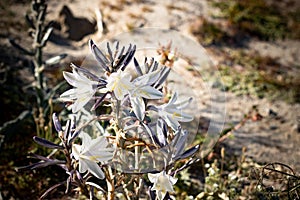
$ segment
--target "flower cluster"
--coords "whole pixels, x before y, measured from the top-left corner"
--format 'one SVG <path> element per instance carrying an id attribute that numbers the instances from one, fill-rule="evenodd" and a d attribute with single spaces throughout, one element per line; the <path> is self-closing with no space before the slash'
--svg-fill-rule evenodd
<path id="1" fill-rule="evenodd" d="M 106 53 L 100 50 L 94 42 L 90 40 L 89 45 L 94 57 L 104 72 L 103 74 L 96 74 L 83 67 L 71 64 L 72 72 L 63 72 L 64 79 L 73 87 L 60 95 L 61 101 L 72 103 L 72 113 L 86 113 L 86 104 L 93 103 L 92 110 L 100 111 L 100 115 L 89 116 L 90 121 L 96 121 L 105 134 L 95 136 L 89 132 L 83 131 L 85 124 L 76 124 L 74 119 L 68 121 L 64 130 L 55 114 L 53 118 L 54 124 L 62 143 L 58 145 L 46 140 L 35 136 L 34 140 L 38 143 L 49 148 L 62 150 L 66 158 L 66 161 L 51 159 L 45 160 L 37 166 L 45 166 L 59 163 L 67 172 L 70 176 L 67 181 L 67 185 L 74 185 L 80 187 L 82 191 L 88 190 L 86 185 L 103 190 L 96 182 L 88 181 L 90 174 L 99 179 L 105 179 L 109 188 L 108 195 L 112 195 L 114 188 L 118 187 L 124 180 L 123 174 L 117 172 L 113 173 L 112 169 L 120 169 L 129 173 L 147 173 L 149 181 L 153 184 L 150 191 L 156 191 L 155 196 L 159 199 L 164 199 L 167 194 L 174 192 L 173 187 L 177 180 L 174 176 L 181 169 L 172 169 L 174 162 L 191 157 L 199 150 L 199 146 L 194 146 L 186 150 L 189 132 L 183 129 L 180 123 L 193 121 L 193 116 L 183 110 L 192 103 L 192 97 L 179 102 L 179 96 L 177 92 L 171 93 L 171 98 L 166 101 L 165 83 L 172 68 L 160 65 L 153 59 L 146 59 L 142 67 L 134 57 L 136 49 L 136 45 L 130 45 L 125 51 L 125 47 L 119 48 L 118 42 L 113 51 L 108 43 Z M 188 163 L 182 167 L 188 167 Z M 29 168 L 37 168 L 36 165 Z"/>

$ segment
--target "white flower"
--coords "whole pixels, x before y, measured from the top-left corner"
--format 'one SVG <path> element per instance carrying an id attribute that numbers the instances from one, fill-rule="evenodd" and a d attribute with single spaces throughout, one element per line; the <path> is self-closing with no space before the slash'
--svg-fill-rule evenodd
<path id="1" fill-rule="evenodd" d="M 153 188 L 152 186 L 151 190 L 156 190 L 156 193 L 159 200 L 164 199 L 164 198 L 168 191 L 169 192 L 174 192 L 173 185 L 177 182 L 177 178 L 175 178 L 165 173 L 167 172 L 163 171 L 162 172 L 154 174 L 150 174 L 149 172 L 148 176 L 149 180 L 153 183 Z"/>
<path id="2" fill-rule="evenodd" d="M 68 90 L 59 96 L 64 101 L 75 101 L 73 105 L 72 106 L 72 112 L 74 113 L 78 111 L 86 105 L 91 98 L 92 98 L 96 91 L 98 82 L 90 80 L 85 76 L 83 74 L 79 73 L 74 69 L 73 69 L 72 73 L 68 72 L 63 72 L 63 75 L 67 82 L 75 88 Z"/>
<path id="3" fill-rule="evenodd" d="M 82 141 L 82 145 L 74 144 L 73 143 L 72 150 L 72 155 L 73 155 L 75 159 L 79 161 L 79 172 L 84 174 L 87 170 L 91 173 L 96 177 L 100 179 L 102 179 L 105 177 L 103 172 L 97 163 L 100 162 L 105 162 L 112 159 L 114 149 L 109 147 L 107 147 L 109 143 L 107 141 L 106 137 L 102 136 L 99 137 L 95 139 L 91 139 L 91 138 L 87 133 L 83 132 L 81 134 Z"/>
<path id="4" fill-rule="evenodd" d="M 143 98 L 148 99 L 158 99 L 162 98 L 163 94 L 158 90 L 151 86 L 151 85 L 155 83 L 159 77 L 161 71 L 160 70 L 156 70 L 156 71 L 146 74 L 137 78 L 133 81 L 134 87 L 133 89 L 129 91 L 130 93 L 130 98 L 133 110 L 138 119 L 142 121 L 144 117 L 145 111 L 145 104 L 143 100 Z"/>
<path id="5" fill-rule="evenodd" d="M 117 70 L 119 71 L 113 73 L 108 77 L 107 82 L 106 89 L 109 91 L 114 92 L 115 96 L 118 100 L 122 100 L 126 95 L 130 95 L 129 96 L 133 111 L 139 120 L 143 120 L 145 113 L 145 104 L 143 98 L 148 99 L 158 99 L 162 98 L 163 94 L 158 90 L 151 86 L 151 85 L 155 83 L 159 77 L 161 70 L 157 70 L 153 72 L 146 74 L 136 78 L 135 80 L 131 82 L 131 75 L 121 70 Z"/>
<path id="6" fill-rule="evenodd" d="M 176 92 L 175 92 L 167 104 L 164 104 L 156 107 L 158 111 L 158 115 L 165 120 L 165 121 L 173 130 L 177 130 L 180 125 L 179 122 L 188 122 L 193 120 L 193 116 L 190 115 L 182 111 L 182 109 L 189 105 L 189 104 L 192 100 L 192 98 L 190 98 L 186 100 L 181 102 L 177 102 L 177 98 L 178 96 Z"/>
<path id="7" fill-rule="evenodd" d="M 118 71 L 111 74 L 110 75 L 107 80 L 107 84 L 106 87 L 109 91 L 114 92 L 115 95 L 118 100 L 122 100 L 127 93 L 128 95 L 129 90 L 133 89 L 134 85 L 130 82 L 131 78 L 130 74 L 127 73 L 122 71 L 123 70 L 118 70 Z"/>

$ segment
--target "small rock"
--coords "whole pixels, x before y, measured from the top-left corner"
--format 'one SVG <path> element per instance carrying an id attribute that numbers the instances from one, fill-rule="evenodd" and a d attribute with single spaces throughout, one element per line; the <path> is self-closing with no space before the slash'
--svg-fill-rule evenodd
<path id="1" fill-rule="evenodd" d="M 276 117 L 278 114 L 274 111 L 271 109 L 269 109 L 269 113 L 268 111 L 269 116 L 274 117 Z"/>
<path id="2" fill-rule="evenodd" d="M 296 132 L 296 133 L 300 134 L 300 124 L 296 124 L 292 126 L 292 131 Z"/>
<path id="3" fill-rule="evenodd" d="M 274 130 L 278 129 L 278 126 L 272 125 L 270 126 L 270 130 Z"/>

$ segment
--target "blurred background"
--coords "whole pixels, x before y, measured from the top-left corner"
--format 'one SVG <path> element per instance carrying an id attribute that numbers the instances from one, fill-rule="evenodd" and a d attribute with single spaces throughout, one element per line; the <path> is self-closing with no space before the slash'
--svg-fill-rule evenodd
<path id="1" fill-rule="evenodd" d="M 221 134 L 221 138 L 211 154 L 190 169 L 183 172 L 179 175 L 180 180 L 176 187 L 177 199 L 198 198 L 209 199 L 209 195 L 216 199 L 267 199 L 272 197 L 269 191 L 280 191 L 290 183 L 281 173 L 274 173 L 267 184 L 259 191 L 256 186 L 260 180 L 256 167 L 269 163 L 280 162 L 274 169 L 296 175 L 300 175 L 300 32 L 300 2 L 296 0 L 277 1 L 273 0 L 165 0 L 91 0 L 87 1 L 73 0 L 61 1 L 57 0 L 41 1 L 19 0 L 0 0 L 0 106 L 1 110 L 0 125 L 0 199 L 36 199 L 49 187 L 60 181 L 64 174 L 59 168 L 52 167 L 30 171 L 15 171 L 16 167 L 27 165 L 33 161 L 27 157 L 30 153 L 47 153 L 45 149 L 39 149 L 32 139 L 33 135 L 41 135 L 55 142 L 55 133 L 52 129 L 51 113 L 63 111 L 64 105 L 58 102 L 57 98 L 67 87 L 62 78 L 62 70 L 68 70 L 71 62 L 80 64 L 89 51 L 87 43 L 90 38 L 100 41 L 123 32 L 129 32 L 135 29 L 152 27 L 178 31 L 182 34 L 196 41 L 205 48 L 221 76 L 221 81 L 213 70 L 203 72 L 214 89 L 227 94 L 226 107 L 227 112 L 224 130 Z M 58 188 L 51 198 L 67 198 L 63 188 Z M 38 67 L 41 71 L 42 81 L 38 81 L 35 72 Z M 200 132 L 205 130 L 207 120 L 200 121 Z M 284 199 L 288 193 L 284 192 L 277 196 Z M 209 174 L 209 168 L 216 170 L 216 174 Z M 201 142 L 201 132 L 195 142 Z M 299 192 L 299 177 L 295 181 Z M 192 71 L 189 65 L 183 67 L 188 71 Z M 39 33 L 41 38 L 35 38 L 34 33 Z M 70 197 L 80 198 L 73 192 Z M 42 22 L 42 26 L 37 28 L 37 22 Z M 279 179 L 283 183 L 276 186 Z M 200 77 L 194 72 L 195 79 Z"/>

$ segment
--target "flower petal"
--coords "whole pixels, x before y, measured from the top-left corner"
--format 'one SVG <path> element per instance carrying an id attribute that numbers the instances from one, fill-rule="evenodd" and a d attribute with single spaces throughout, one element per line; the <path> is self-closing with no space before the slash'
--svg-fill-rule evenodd
<path id="1" fill-rule="evenodd" d="M 130 90 L 134 87 L 132 83 L 130 82 L 131 78 L 130 74 L 127 73 L 120 70 L 116 72 L 111 74 L 108 78 L 106 87 L 107 87 L 109 91 L 113 91 L 115 95 L 118 100 L 122 100 L 127 93 L 128 95 L 129 90 Z"/>
<path id="2" fill-rule="evenodd" d="M 170 176 L 169 175 L 169 179 L 172 185 L 173 185 L 177 182 L 178 178 L 177 178 Z M 173 188 L 172 187 L 172 189 L 173 189 Z"/>
<path id="3" fill-rule="evenodd" d="M 88 166 L 86 162 L 88 160 L 84 159 L 83 160 L 80 156 L 79 161 L 79 171 L 80 173 L 84 173 L 88 170 Z"/>
<path id="4" fill-rule="evenodd" d="M 130 97 L 131 102 L 132 106 L 132 108 L 137 118 L 141 121 L 144 119 L 145 111 L 145 104 L 142 98 L 140 97 Z"/>
<path id="5" fill-rule="evenodd" d="M 158 99 L 162 98 L 163 94 L 158 90 L 148 85 L 142 87 L 138 90 L 137 91 L 139 94 L 139 96 L 149 99 Z"/>
<path id="6" fill-rule="evenodd" d="M 153 183 L 155 183 L 156 182 L 158 177 L 157 174 L 154 174 L 148 173 L 148 177 L 150 182 Z"/>
<path id="7" fill-rule="evenodd" d="M 113 157 L 113 153 L 114 149 L 112 148 L 106 148 L 105 150 L 96 152 L 97 153 L 88 151 L 87 154 L 91 154 L 91 156 L 89 156 L 89 159 L 94 161 L 97 162 L 105 162 L 111 160 Z"/>
<path id="8" fill-rule="evenodd" d="M 72 112 L 75 113 L 77 112 L 85 106 L 91 99 L 94 94 L 95 93 L 85 93 L 80 96 L 76 96 L 78 97 L 75 102 L 72 106 Z"/>
<path id="9" fill-rule="evenodd" d="M 89 151 L 96 152 L 100 150 L 101 149 L 107 149 L 105 148 L 109 145 L 108 144 L 106 137 L 102 136 L 99 136 L 101 137 L 97 137 L 96 139 L 91 140 L 88 148 Z"/>
<path id="10" fill-rule="evenodd" d="M 76 89 L 70 89 L 66 91 L 60 95 L 60 99 L 64 101 L 72 101 L 76 99 L 77 98 L 76 93 Z"/>
<path id="11" fill-rule="evenodd" d="M 178 96 L 177 92 L 174 92 L 174 93 L 166 106 L 170 105 L 175 104 L 175 103 L 177 100 Z"/>
<path id="12" fill-rule="evenodd" d="M 68 72 L 64 71 L 63 72 L 63 76 L 68 83 L 73 86 L 76 87 L 76 82 L 77 80 L 73 73 Z"/>
<path id="13" fill-rule="evenodd" d="M 177 130 L 180 125 L 178 121 L 174 118 L 167 114 L 161 117 L 166 121 L 166 122 L 173 130 Z"/>
<path id="14" fill-rule="evenodd" d="M 151 72 L 138 77 L 133 81 L 135 85 L 151 85 L 157 81 L 160 76 L 160 74 L 161 70 L 158 70 Z"/>
<path id="15" fill-rule="evenodd" d="M 156 131 L 157 133 L 157 137 L 161 146 L 162 147 L 166 145 L 167 145 L 167 139 L 166 141 L 167 135 L 167 126 L 165 122 L 160 118 L 157 121 Z"/>
<path id="16" fill-rule="evenodd" d="M 193 98 L 191 97 L 179 103 L 176 103 L 175 105 L 177 109 L 182 109 L 186 107 L 192 102 Z"/>
<path id="17" fill-rule="evenodd" d="M 78 136 L 81 138 L 82 142 L 82 148 L 81 152 L 83 155 L 85 151 L 88 150 L 89 150 L 90 145 L 92 140 L 91 136 L 87 133 L 83 131 L 82 131 L 80 135 Z"/>
<path id="18" fill-rule="evenodd" d="M 73 144 L 72 147 L 72 154 L 76 160 L 79 160 L 80 155 L 81 145 L 75 144 Z"/>
<path id="19" fill-rule="evenodd" d="M 85 165 L 86 163 L 89 172 L 90 172 L 96 177 L 100 179 L 104 179 L 105 177 L 104 173 L 103 172 L 97 163 L 94 162 L 89 160 L 85 160 Z"/>

